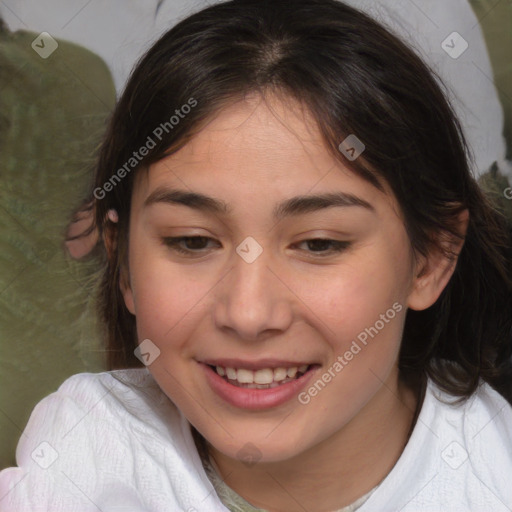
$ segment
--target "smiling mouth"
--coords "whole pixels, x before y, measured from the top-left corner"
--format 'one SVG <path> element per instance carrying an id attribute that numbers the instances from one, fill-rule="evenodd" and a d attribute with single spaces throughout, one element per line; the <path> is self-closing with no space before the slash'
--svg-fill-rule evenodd
<path id="1" fill-rule="evenodd" d="M 236 368 L 208 365 L 214 371 L 227 382 L 232 385 L 243 388 L 256 389 L 269 389 L 274 388 L 298 379 L 310 370 L 315 365 L 308 365 L 296 366 L 288 368 L 281 367 L 275 368 L 265 368 L 254 371 L 249 369 Z"/>

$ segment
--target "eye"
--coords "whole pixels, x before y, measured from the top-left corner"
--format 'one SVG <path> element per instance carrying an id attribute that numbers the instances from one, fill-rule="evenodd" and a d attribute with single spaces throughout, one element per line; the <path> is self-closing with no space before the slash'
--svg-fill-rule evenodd
<path id="1" fill-rule="evenodd" d="M 205 249 L 208 249 L 204 246 L 210 241 L 214 241 L 214 239 L 208 237 L 198 236 L 185 236 L 183 237 L 166 237 L 162 239 L 163 243 L 168 247 L 177 252 L 181 254 L 190 255 L 197 254 L 201 252 L 206 252 Z M 185 249 L 182 244 L 186 245 Z"/>
<path id="2" fill-rule="evenodd" d="M 350 246 L 350 242 L 333 240 L 329 239 L 316 238 L 314 239 L 305 240 L 296 245 L 298 246 L 303 244 L 307 244 L 308 249 L 312 249 L 307 251 L 315 255 L 315 257 L 323 257 L 331 255 L 334 253 L 340 253 L 346 249 Z"/>
<path id="3" fill-rule="evenodd" d="M 190 256 L 195 255 L 199 255 L 209 250 L 207 246 L 209 242 L 217 242 L 213 239 L 208 237 L 198 236 L 185 236 L 181 237 L 166 237 L 162 239 L 163 243 L 172 250 L 182 254 Z M 350 246 L 350 242 L 333 240 L 329 239 L 316 238 L 306 240 L 294 245 L 297 246 L 307 244 L 308 249 L 305 250 L 317 257 L 325 257 L 333 254 L 340 253 Z M 221 245 L 217 243 L 217 246 Z"/>

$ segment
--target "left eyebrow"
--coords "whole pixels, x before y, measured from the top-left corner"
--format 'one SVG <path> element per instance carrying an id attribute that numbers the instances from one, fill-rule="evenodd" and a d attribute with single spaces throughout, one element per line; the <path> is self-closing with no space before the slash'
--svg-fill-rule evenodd
<path id="1" fill-rule="evenodd" d="M 315 195 L 305 195 L 292 197 L 276 205 L 273 211 L 273 217 L 278 220 L 285 217 L 314 212 L 333 207 L 362 207 L 374 213 L 375 209 L 370 203 L 352 194 L 340 192 Z M 183 205 L 199 211 L 224 215 L 232 212 L 232 208 L 222 200 L 199 193 L 176 189 L 170 189 L 166 187 L 158 187 L 144 200 L 144 207 L 159 203 L 163 203 Z"/>
<path id="2" fill-rule="evenodd" d="M 332 207 L 361 207 L 367 209 L 372 212 L 375 212 L 374 207 L 366 201 L 352 194 L 340 192 L 328 193 L 316 195 L 306 195 L 293 197 L 279 204 L 274 208 L 273 215 L 275 219 L 281 219 L 288 216 L 297 215 L 313 212 Z"/>

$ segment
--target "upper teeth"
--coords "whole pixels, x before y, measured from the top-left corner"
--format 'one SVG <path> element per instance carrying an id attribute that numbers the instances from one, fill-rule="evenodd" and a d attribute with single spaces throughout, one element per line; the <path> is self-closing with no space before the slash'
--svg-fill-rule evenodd
<path id="1" fill-rule="evenodd" d="M 244 369 L 225 368 L 220 366 L 216 366 L 217 373 L 222 377 L 227 376 L 228 379 L 232 380 L 236 380 L 241 383 L 254 384 L 270 384 L 273 382 L 279 382 L 284 380 L 287 378 L 294 378 L 298 372 L 303 374 L 307 369 L 309 365 L 301 365 L 303 366 L 287 368 L 281 367 L 273 369 L 271 368 L 266 368 L 255 371 Z"/>

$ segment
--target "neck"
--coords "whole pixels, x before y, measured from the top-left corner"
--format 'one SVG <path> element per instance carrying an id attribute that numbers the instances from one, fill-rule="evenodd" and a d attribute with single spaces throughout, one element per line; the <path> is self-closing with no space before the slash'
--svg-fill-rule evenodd
<path id="1" fill-rule="evenodd" d="M 329 438 L 288 460 L 268 463 L 261 463 L 248 467 L 239 461 L 226 456 L 208 444 L 208 450 L 211 458 L 215 463 L 222 478 L 228 486 L 254 506 L 272 512 L 321 512 L 337 510 L 352 503 L 378 485 L 392 469 L 406 445 L 415 420 L 415 413 L 419 403 L 418 392 L 400 383 L 397 373 L 390 379 L 352 420 Z"/>

